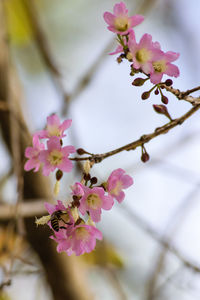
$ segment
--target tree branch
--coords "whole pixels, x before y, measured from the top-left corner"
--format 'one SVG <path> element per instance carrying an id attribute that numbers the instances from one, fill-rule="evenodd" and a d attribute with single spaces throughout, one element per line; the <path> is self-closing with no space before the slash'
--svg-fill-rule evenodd
<path id="1" fill-rule="evenodd" d="M 161 127 L 155 129 L 155 131 L 149 134 L 142 135 L 139 139 L 135 141 L 116 149 L 102 154 L 92 154 L 89 156 L 85 157 L 81 157 L 69 158 L 72 160 L 76 161 L 80 161 L 89 160 L 95 163 L 99 163 L 100 162 L 104 159 L 108 157 L 112 156 L 123 151 L 135 150 L 136 148 L 141 146 L 147 143 L 154 138 L 162 134 L 166 133 L 170 130 L 178 125 L 180 125 L 191 116 L 200 108 L 200 104 L 196 105 L 194 105 L 189 111 L 179 118 L 173 120 L 166 124 Z"/>

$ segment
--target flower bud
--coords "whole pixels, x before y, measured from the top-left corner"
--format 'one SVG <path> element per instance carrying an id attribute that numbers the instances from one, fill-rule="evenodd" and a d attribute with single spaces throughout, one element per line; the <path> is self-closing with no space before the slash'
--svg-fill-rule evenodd
<path id="1" fill-rule="evenodd" d="M 162 95 L 161 100 L 164 104 L 168 104 L 168 98 L 166 96 Z"/>
<path id="2" fill-rule="evenodd" d="M 89 181 L 91 177 L 89 173 L 87 175 L 85 172 L 84 176 L 84 180 L 87 181 Z"/>
<path id="3" fill-rule="evenodd" d="M 56 175 L 56 180 L 58 181 L 62 178 L 63 174 L 64 173 L 60 170 L 57 170 Z"/>
<path id="4" fill-rule="evenodd" d="M 170 79 L 167 79 L 165 82 L 166 87 L 167 86 L 171 86 L 173 83 L 174 82 Z"/>
<path id="5" fill-rule="evenodd" d="M 82 155 L 86 153 L 84 149 L 83 148 L 79 148 L 75 151 L 80 155 Z"/>
<path id="6" fill-rule="evenodd" d="M 155 105 L 154 103 L 153 107 L 156 112 L 162 114 L 166 114 L 167 111 L 168 113 L 166 106 L 162 105 Z"/>
<path id="7" fill-rule="evenodd" d="M 119 64 L 121 63 L 123 59 L 122 58 L 120 55 L 119 57 L 116 58 L 118 59 L 116 59 Z"/>
<path id="8" fill-rule="evenodd" d="M 156 112 L 164 115 L 170 119 L 171 122 L 172 120 L 172 119 L 170 115 L 166 106 L 161 104 L 162 105 L 155 105 L 154 103 L 153 107 Z"/>
<path id="9" fill-rule="evenodd" d="M 158 87 L 154 92 L 155 95 L 158 95 L 159 93 Z"/>
<path id="10" fill-rule="evenodd" d="M 143 163 L 144 161 L 144 163 L 148 161 L 150 157 L 148 153 L 147 152 L 143 152 L 145 153 L 142 153 L 141 159 Z"/>
<path id="11" fill-rule="evenodd" d="M 141 86 L 145 83 L 146 79 L 140 78 L 136 78 L 132 83 L 132 85 L 137 86 Z"/>
<path id="12" fill-rule="evenodd" d="M 142 100 L 145 100 L 149 98 L 150 96 L 150 92 L 147 91 L 145 92 L 141 95 Z"/>
<path id="13" fill-rule="evenodd" d="M 92 177 L 90 180 L 90 181 L 92 185 L 97 183 L 98 179 L 97 181 L 97 177 Z"/>

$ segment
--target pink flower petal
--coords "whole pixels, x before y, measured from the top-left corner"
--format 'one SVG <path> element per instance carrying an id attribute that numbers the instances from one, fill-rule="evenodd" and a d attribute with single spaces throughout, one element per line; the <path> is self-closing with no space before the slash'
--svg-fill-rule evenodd
<path id="1" fill-rule="evenodd" d="M 114 203 L 113 197 L 110 195 L 106 196 L 104 196 L 104 199 L 102 208 L 106 210 L 110 210 L 112 207 Z"/>
<path id="2" fill-rule="evenodd" d="M 60 124 L 60 122 L 59 117 L 55 114 L 52 115 L 48 117 L 47 118 L 47 127 L 48 125 L 51 126 L 55 126 L 55 124 L 58 128 Z"/>
<path id="3" fill-rule="evenodd" d="M 125 189 L 129 187 L 133 184 L 133 180 L 131 176 L 127 175 L 123 175 L 125 176 L 122 176 L 121 181 L 123 185 L 123 189 L 124 187 Z"/>
<path id="4" fill-rule="evenodd" d="M 98 209 L 94 210 L 90 210 L 90 214 L 91 218 L 94 222 L 99 222 L 101 219 L 101 209 Z"/>
<path id="5" fill-rule="evenodd" d="M 144 16 L 140 15 L 136 15 L 134 16 L 133 16 L 129 18 L 130 20 L 131 26 L 129 27 L 134 27 L 138 25 L 144 21 Z"/>
<path id="6" fill-rule="evenodd" d="M 125 193 L 123 191 L 119 191 L 121 192 L 116 196 L 115 195 L 116 200 L 120 203 L 124 200 L 125 196 Z"/>
<path id="7" fill-rule="evenodd" d="M 118 16 L 121 15 L 127 15 L 128 13 L 128 9 L 126 7 L 125 3 L 121 2 L 117 4 L 115 4 L 113 11 L 114 11 L 114 15 Z"/>
<path id="8" fill-rule="evenodd" d="M 173 64 L 169 63 L 167 65 L 167 70 L 166 68 L 165 74 L 169 75 L 170 76 L 178 77 L 180 74 L 179 68 Z"/>
<path id="9" fill-rule="evenodd" d="M 153 73 L 150 75 L 150 80 L 153 84 L 157 84 L 157 83 L 161 82 L 163 75 L 163 73 L 155 73 L 157 72 Z"/>
<path id="10" fill-rule="evenodd" d="M 108 12 L 105 12 L 103 16 L 105 21 L 108 25 L 113 26 L 114 24 L 115 16 L 112 14 Z"/>
<path id="11" fill-rule="evenodd" d="M 169 51 L 165 53 L 166 60 L 169 62 L 172 62 L 178 59 L 180 55 L 180 54 L 175 52 Z"/>

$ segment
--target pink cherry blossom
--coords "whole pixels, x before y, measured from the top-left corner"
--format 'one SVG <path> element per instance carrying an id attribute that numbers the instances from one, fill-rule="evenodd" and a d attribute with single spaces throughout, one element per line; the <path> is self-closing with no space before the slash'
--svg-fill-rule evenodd
<path id="1" fill-rule="evenodd" d="M 160 59 L 154 59 L 152 63 L 153 69 L 150 75 L 150 81 L 154 84 L 161 82 L 163 75 L 166 74 L 169 76 L 178 77 L 180 74 L 178 67 L 171 63 L 172 62 L 176 60 L 177 60 L 180 55 L 179 53 L 175 53 L 175 52 L 170 51 L 165 53 L 163 51 L 162 54 L 159 58 Z"/>
<path id="2" fill-rule="evenodd" d="M 29 159 L 28 160 L 25 164 L 24 169 L 27 171 L 34 169 L 34 172 L 36 172 L 39 170 L 41 163 L 39 159 L 39 155 L 42 150 L 44 150 L 45 147 L 43 143 L 41 143 L 37 135 L 34 135 L 33 138 L 33 147 L 27 147 L 25 151 L 25 157 Z"/>
<path id="3" fill-rule="evenodd" d="M 114 170 L 109 177 L 107 183 L 107 190 L 110 195 L 111 195 L 120 203 L 122 202 L 125 196 L 125 193 L 121 190 L 124 189 L 125 189 L 129 187 L 133 184 L 133 180 L 131 176 L 127 175 L 123 169 L 119 168 L 119 169 Z"/>
<path id="4" fill-rule="evenodd" d="M 42 150 L 39 156 L 39 160 L 44 163 L 43 168 L 43 176 L 47 176 L 57 168 L 63 171 L 64 172 L 69 172 L 71 171 L 73 166 L 72 162 L 68 159 L 68 157 L 70 153 L 74 153 L 76 151 L 74 147 L 72 146 L 68 146 L 62 147 L 60 143 L 60 139 L 57 137 L 51 137 L 47 142 L 47 150 Z"/>
<path id="5" fill-rule="evenodd" d="M 102 234 L 96 227 L 88 225 L 84 225 L 82 224 L 77 226 L 76 226 L 72 232 L 71 237 L 71 247 L 72 251 L 74 251 L 77 256 L 93 251 L 96 245 L 96 239 L 101 240 L 103 239 Z"/>
<path id="6" fill-rule="evenodd" d="M 109 26 L 107 28 L 111 31 L 118 34 L 122 35 L 126 35 L 130 32 L 132 27 L 136 27 L 135 26 L 140 24 L 144 19 L 144 17 L 140 15 L 136 15 L 131 17 L 128 16 L 128 11 L 124 2 L 121 2 L 117 4 L 116 3 L 113 10 L 114 14 L 107 12 L 105 12 L 103 16 L 105 21 Z"/>
<path id="7" fill-rule="evenodd" d="M 90 188 L 85 186 L 82 186 L 84 191 L 84 196 L 80 199 L 80 203 L 79 210 L 83 216 L 88 211 L 92 220 L 95 222 L 99 222 L 101 217 L 101 209 L 110 210 L 112 207 L 114 203 L 112 196 L 108 195 L 106 197 L 105 192 L 103 188 L 99 187 Z"/>
<path id="8" fill-rule="evenodd" d="M 68 233 L 66 229 L 61 229 L 57 232 L 54 232 L 54 235 L 50 236 L 50 238 L 54 240 L 58 243 L 57 248 L 57 252 L 59 253 L 64 251 L 65 252 L 70 256 L 74 252 L 71 249 L 71 239 L 69 237 Z"/>
<path id="9" fill-rule="evenodd" d="M 66 136 L 64 133 L 64 131 L 70 127 L 72 122 L 72 120 L 71 119 L 65 120 L 61 125 L 59 117 L 55 114 L 51 115 L 52 116 L 47 117 L 47 125 L 45 130 L 42 130 L 38 132 L 37 133 L 38 137 L 43 139 L 44 138 L 49 138 L 53 136 L 56 136 L 60 138 L 60 139 Z"/>
<path id="10" fill-rule="evenodd" d="M 129 51 L 130 51 L 128 55 L 130 59 L 132 59 L 133 63 L 133 67 L 136 69 L 141 69 L 144 73 L 148 74 L 152 73 L 154 69 L 153 70 L 152 61 L 154 60 L 158 60 L 162 56 L 162 52 L 159 48 L 159 43 L 153 43 L 152 40 L 152 36 L 149 34 L 144 34 L 141 39 L 139 43 L 137 43 L 134 36 L 133 35 L 131 39 L 129 39 L 128 43 Z"/>
<path id="11" fill-rule="evenodd" d="M 102 234 L 96 227 L 88 225 L 83 224 L 79 224 L 81 225 L 75 226 L 72 230 L 70 234 L 69 234 L 67 230 L 63 229 L 59 230 L 59 232 L 55 232 L 55 236 L 51 236 L 51 238 L 55 240 L 58 243 L 57 250 L 59 252 L 65 251 L 69 256 L 74 253 L 78 256 L 93 251 L 96 245 L 96 239 L 102 240 Z"/>

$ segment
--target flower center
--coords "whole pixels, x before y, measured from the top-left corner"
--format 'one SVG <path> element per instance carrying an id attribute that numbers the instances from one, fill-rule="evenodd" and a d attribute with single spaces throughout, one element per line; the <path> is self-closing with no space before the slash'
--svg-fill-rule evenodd
<path id="1" fill-rule="evenodd" d="M 143 48 L 139 50 L 136 52 L 136 60 L 140 63 L 144 63 L 148 61 L 149 59 L 150 61 L 150 52 L 145 48 Z"/>
<path id="2" fill-rule="evenodd" d="M 163 60 L 159 61 L 153 62 L 153 65 L 155 72 L 162 73 L 166 70 L 166 62 Z"/>
<path id="3" fill-rule="evenodd" d="M 97 208 L 101 207 L 102 201 L 98 195 L 96 194 L 92 194 L 88 195 L 88 196 L 86 201 L 89 207 L 93 209 L 97 209 Z"/>
<path id="4" fill-rule="evenodd" d="M 80 227 L 76 229 L 76 239 L 81 240 L 88 240 L 90 236 L 90 235 L 86 228 L 82 227 Z"/>
<path id="5" fill-rule="evenodd" d="M 121 32 L 124 32 L 125 31 L 130 27 L 128 18 L 126 17 L 117 17 L 114 22 L 115 28 L 116 29 Z"/>
<path id="6" fill-rule="evenodd" d="M 116 196 L 117 196 L 122 189 L 122 183 L 123 182 L 119 181 L 115 184 L 117 185 L 109 192 L 112 194 Z"/>
<path id="7" fill-rule="evenodd" d="M 63 157 L 62 153 L 58 150 L 55 150 L 51 151 L 49 155 L 48 160 L 49 161 L 51 165 L 58 165 L 62 162 L 63 158 Z"/>
<path id="8" fill-rule="evenodd" d="M 61 133 L 58 127 L 56 126 L 48 126 L 47 131 L 48 129 L 49 136 L 58 136 L 59 137 Z"/>

